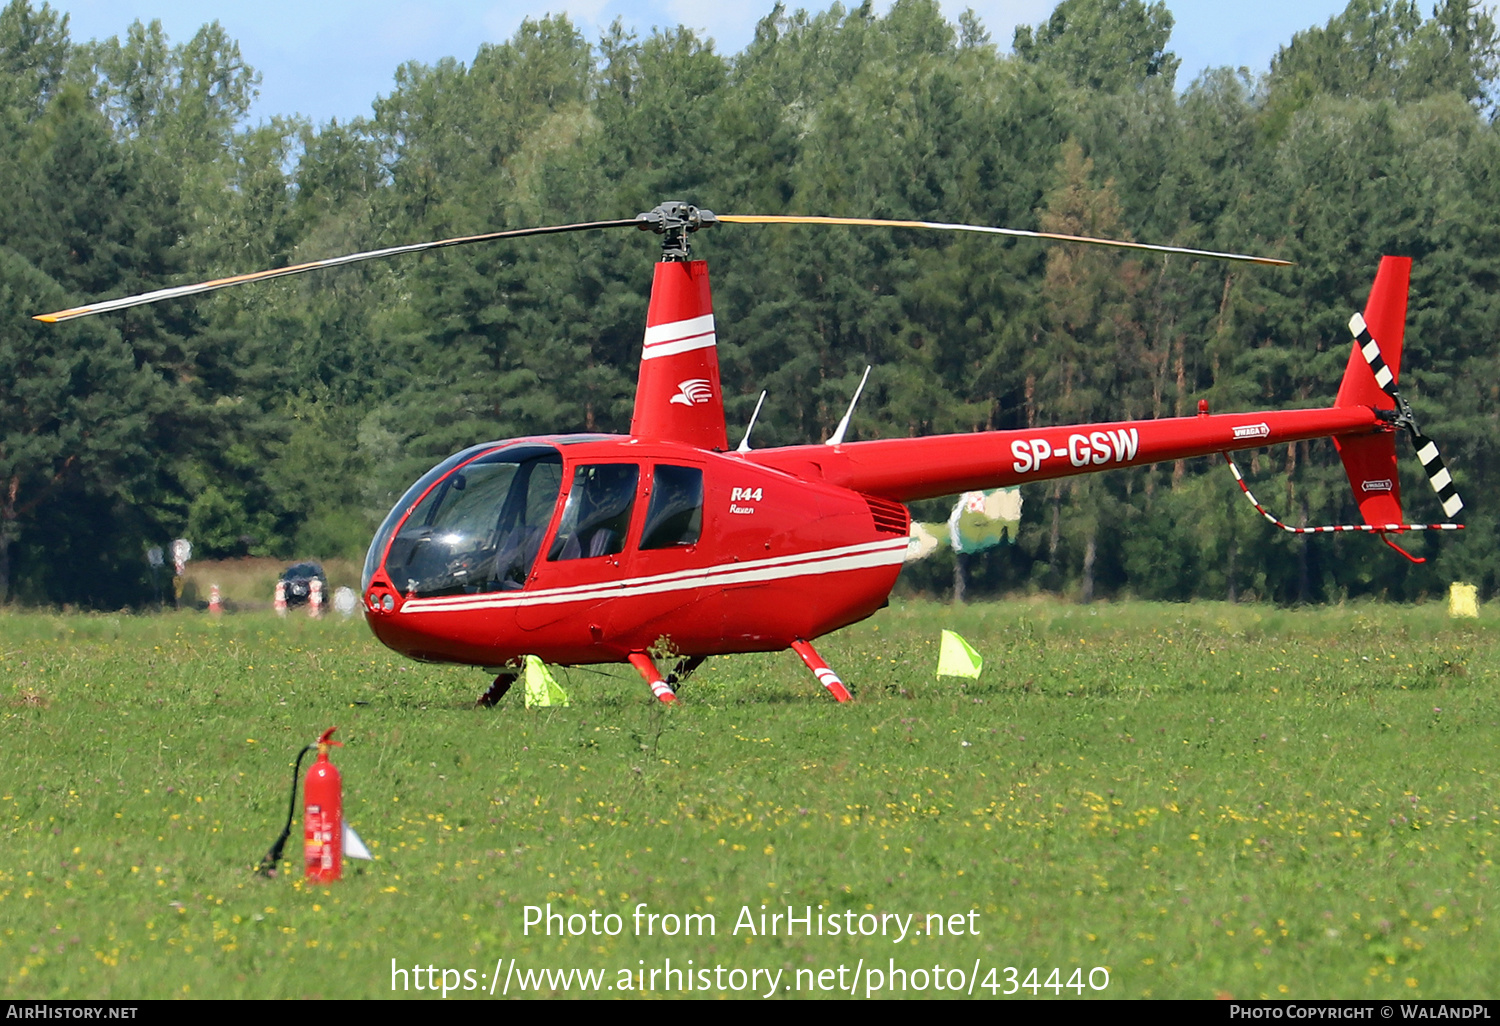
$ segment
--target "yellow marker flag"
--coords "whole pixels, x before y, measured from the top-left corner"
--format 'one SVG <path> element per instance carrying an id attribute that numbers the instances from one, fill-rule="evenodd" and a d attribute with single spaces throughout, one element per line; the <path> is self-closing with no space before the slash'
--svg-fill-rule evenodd
<path id="1" fill-rule="evenodd" d="M 527 708 L 537 707 L 566 706 L 570 704 L 565 692 L 552 676 L 543 662 L 535 655 L 528 655 L 525 660 L 524 679 L 524 701 Z"/>
<path id="2" fill-rule="evenodd" d="M 1455 618 L 1478 618 L 1477 595 L 1477 586 L 1458 582 L 1453 582 L 1450 587 L 1449 616 Z"/>
<path id="3" fill-rule="evenodd" d="M 937 676 L 953 676 L 975 678 L 979 677 L 983 662 L 982 656 L 959 635 L 949 630 L 942 630 L 937 672 Z"/>

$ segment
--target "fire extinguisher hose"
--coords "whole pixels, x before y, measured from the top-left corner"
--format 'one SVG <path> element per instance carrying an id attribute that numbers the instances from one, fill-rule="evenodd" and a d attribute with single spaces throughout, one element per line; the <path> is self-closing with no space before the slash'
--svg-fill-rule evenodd
<path id="1" fill-rule="evenodd" d="M 299 753 L 294 764 L 286 825 L 280 835 L 262 859 L 256 870 L 261 875 L 271 877 L 282 859 L 284 848 L 290 836 L 294 819 L 298 784 L 300 777 L 300 765 L 305 755 L 319 747 L 317 743 L 306 745 Z"/>

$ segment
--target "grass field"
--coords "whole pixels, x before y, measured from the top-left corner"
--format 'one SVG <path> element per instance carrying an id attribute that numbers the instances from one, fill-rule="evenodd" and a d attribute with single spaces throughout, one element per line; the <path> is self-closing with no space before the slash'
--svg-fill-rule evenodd
<path id="1" fill-rule="evenodd" d="M 526 711 L 516 690 L 495 710 L 474 710 L 479 671 L 413 665 L 377 646 L 360 622 L 184 613 L 155 617 L 0 614 L 0 979 L 5 997 L 379 997 L 449 983 L 448 998 L 552 991 L 538 970 L 596 970 L 603 992 L 728 992 L 863 996 L 877 981 L 895 996 L 948 997 L 954 985 L 976 997 L 1413 997 L 1500 997 L 1500 924 L 1495 857 L 1500 840 L 1500 631 L 1490 620 L 1450 621 L 1440 605 L 1286 610 L 1249 606 L 1017 602 L 965 607 L 899 604 L 820 643 L 820 651 L 858 693 L 855 704 L 836 706 L 790 653 L 710 660 L 665 709 L 624 669 L 559 671 L 571 707 Z M 249 872 L 280 829 L 296 749 L 337 723 L 347 816 L 377 855 L 331 887 L 304 887 L 295 868 L 269 881 Z M 988 660 L 977 683 L 933 678 L 939 628 L 960 630 Z M 750 934 L 765 904 L 765 915 L 810 907 L 823 936 Z M 528 906 L 548 907 L 584 934 L 524 930 Z M 690 914 L 714 916 L 713 935 L 662 936 Z M 830 936 L 831 923 L 887 929 L 886 935 Z M 895 934 L 927 924 L 941 913 L 945 932 Z"/>

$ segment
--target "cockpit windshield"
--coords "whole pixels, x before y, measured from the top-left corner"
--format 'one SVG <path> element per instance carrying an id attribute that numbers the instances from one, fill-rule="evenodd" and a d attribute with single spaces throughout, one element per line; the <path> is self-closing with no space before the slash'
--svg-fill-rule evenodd
<path id="1" fill-rule="evenodd" d="M 558 450 L 549 446 L 529 445 L 498 450 L 455 468 L 437 482 L 400 525 L 385 561 L 386 572 L 396 589 L 419 597 L 515 590 L 524 586 L 557 502 L 562 480 L 562 460 Z"/>

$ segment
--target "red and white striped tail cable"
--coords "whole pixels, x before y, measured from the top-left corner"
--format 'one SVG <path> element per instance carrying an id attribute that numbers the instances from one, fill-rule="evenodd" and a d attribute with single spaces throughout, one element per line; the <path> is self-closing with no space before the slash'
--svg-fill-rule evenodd
<path id="1" fill-rule="evenodd" d="M 1464 525 L 1451 523 L 1433 524 L 1351 524 L 1298 527 L 1287 524 L 1260 504 L 1248 487 L 1236 463 L 1228 453 L 1224 451 L 1223 455 L 1244 495 L 1264 518 L 1279 529 L 1292 534 L 1313 534 L 1347 532 L 1378 533 L 1388 545 L 1415 563 L 1425 562 L 1424 558 L 1415 557 L 1385 537 L 1387 534 L 1417 531 L 1451 531 L 1464 529 Z"/>

